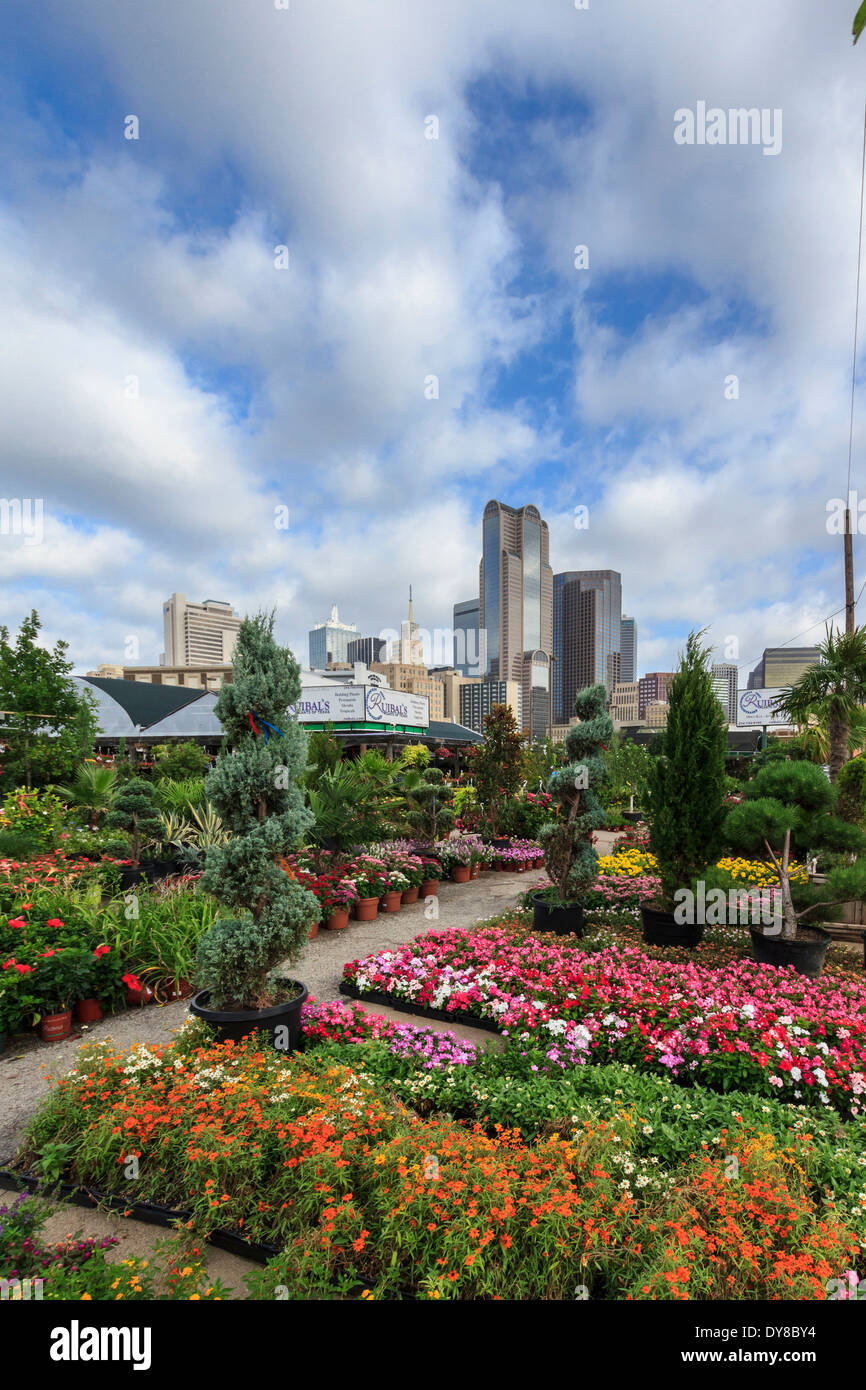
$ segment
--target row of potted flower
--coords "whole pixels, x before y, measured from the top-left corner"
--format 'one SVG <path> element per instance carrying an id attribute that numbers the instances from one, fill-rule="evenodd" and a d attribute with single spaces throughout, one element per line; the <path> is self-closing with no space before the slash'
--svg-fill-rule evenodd
<path id="1" fill-rule="evenodd" d="M 0 961 L 0 1053 L 4 1049 L 9 1036 L 37 1025 L 43 1041 L 58 1041 L 71 1035 L 73 1018 L 79 1023 L 91 1023 L 102 1019 L 104 1009 L 113 1010 L 123 1002 L 137 1004 L 149 1002 L 156 997 L 156 990 L 142 984 L 138 977 L 127 971 L 119 955 L 105 943 L 92 950 L 80 946 L 47 948 L 30 961 L 19 960 L 14 954 Z M 181 981 L 177 987 L 177 998 L 189 991 Z"/>
<path id="2" fill-rule="evenodd" d="M 314 938 L 321 924 L 332 931 L 348 927 L 350 910 L 354 912 L 355 920 L 366 921 L 374 919 L 379 911 L 394 912 L 423 898 L 436 895 L 443 870 L 439 860 L 409 853 L 400 847 L 372 846 L 376 852 L 360 853 L 350 860 L 322 870 L 302 853 L 284 861 L 284 867 L 319 900 L 322 916 L 309 933 Z"/>

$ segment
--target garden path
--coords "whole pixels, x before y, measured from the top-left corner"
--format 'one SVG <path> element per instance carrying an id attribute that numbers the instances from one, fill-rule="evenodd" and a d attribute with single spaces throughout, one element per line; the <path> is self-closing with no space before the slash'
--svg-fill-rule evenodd
<path id="1" fill-rule="evenodd" d="M 396 914 L 380 914 L 370 923 L 353 922 L 346 930 L 335 932 L 323 930 L 309 943 L 293 973 L 305 982 L 311 996 L 320 999 L 338 999 L 343 966 L 350 960 L 411 940 L 429 930 L 470 926 L 516 904 L 521 893 L 544 877 L 543 869 L 522 874 L 487 872 L 466 884 L 440 883 L 437 919 L 426 916 L 423 902 L 402 909 Z M 0 1058 L 0 1168 L 8 1166 L 18 1145 L 23 1128 L 45 1094 L 50 1077 L 64 1074 L 75 1065 L 77 1051 L 87 1040 L 109 1038 L 120 1049 L 139 1042 L 166 1043 L 189 1015 L 185 1000 L 171 1004 L 130 1010 L 82 1028 L 62 1043 L 47 1044 L 29 1038 L 8 1048 Z M 456 1023 L 452 1031 L 480 1042 L 490 1042 L 491 1034 Z M 392 1011 L 369 1004 L 368 1011 L 398 1017 Z M 452 1025 L 431 1021 L 431 1026 L 447 1029 Z"/>

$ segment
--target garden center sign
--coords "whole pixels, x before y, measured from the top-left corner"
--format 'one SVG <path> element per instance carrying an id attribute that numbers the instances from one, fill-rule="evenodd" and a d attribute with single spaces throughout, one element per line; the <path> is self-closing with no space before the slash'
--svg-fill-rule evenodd
<path id="1" fill-rule="evenodd" d="M 744 689 L 738 692 L 736 725 L 742 727 L 769 727 L 790 726 L 790 719 L 782 712 L 776 708 L 776 702 L 783 693 L 783 688 Z"/>
<path id="2" fill-rule="evenodd" d="M 301 723 L 322 726 L 331 722 L 337 729 L 341 726 L 378 728 L 383 726 L 400 730 L 423 731 L 429 726 L 429 706 L 427 697 L 370 685 L 335 684 L 326 686 L 304 687 L 297 703 L 289 708 L 289 714 Z"/>

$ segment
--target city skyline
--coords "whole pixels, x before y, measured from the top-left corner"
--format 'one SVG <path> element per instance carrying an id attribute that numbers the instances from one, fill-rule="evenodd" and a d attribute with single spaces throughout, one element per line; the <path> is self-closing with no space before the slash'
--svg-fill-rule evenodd
<path id="1" fill-rule="evenodd" d="M 827 511 L 845 492 L 861 138 L 862 52 L 839 40 L 851 27 L 844 0 L 795 5 L 781 28 L 762 7 L 736 0 L 719 12 L 678 0 L 619 18 L 610 5 L 528 7 L 514 0 L 478 9 L 443 0 L 432 37 L 392 0 L 368 7 L 265 6 L 247 15 L 221 0 L 184 25 L 167 0 L 108 25 L 102 5 L 49 0 L 11 15 L 0 263 L 11 294 L 2 325 L 5 500 L 38 515 L 39 534 L 6 527 L 0 617 L 11 629 L 35 606 L 48 643 L 65 638 L 78 671 L 122 657 L 129 638 L 151 664 L 163 650 L 159 606 L 169 592 L 227 595 L 239 613 L 276 608 L 278 637 L 304 659 L 306 633 L 337 598 L 366 635 L 403 621 L 396 598 L 411 581 L 421 626 L 447 628 L 477 563 L 476 519 L 490 495 L 536 505 L 547 521 L 557 571 L 617 568 L 641 629 L 640 669 L 670 670 L 690 628 L 706 625 L 717 658 L 752 670 L 768 645 L 816 642 L 843 599 L 838 544 Z M 784 111 L 777 149 L 681 142 L 676 112 L 702 104 Z M 858 489 L 863 394 L 858 379 L 852 490 Z"/>

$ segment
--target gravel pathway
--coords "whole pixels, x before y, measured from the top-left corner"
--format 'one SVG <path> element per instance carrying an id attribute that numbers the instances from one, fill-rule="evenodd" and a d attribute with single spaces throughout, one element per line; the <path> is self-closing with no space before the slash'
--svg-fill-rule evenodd
<path id="1" fill-rule="evenodd" d="M 352 922 L 346 930 L 336 932 L 323 930 L 307 946 L 293 973 L 307 984 L 310 995 L 320 999 L 336 999 L 345 962 L 413 939 L 430 930 L 470 926 L 514 905 L 524 891 L 545 876 L 543 870 L 522 874 L 487 872 L 465 884 L 441 883 L 438 898 L 431 907 L 421 902 L 389 915 L 381 913 L 370 923 Z M 63 1042 L 47 1044 L 30 1037 L 9 1047 L 0 1058 L 0 1168 L 8 1166 L 20 1141 L 22 1129 L 46 1093 L 49 1077 L 62 1075 L 75 1065 L 76 1054 L 84 1041 L 110 1037 L 115 1046 L 125 1048 L 139 1042 L 167 1042 L 189 1015 L 185 1000 L 163 1006 L 149 1006 L 115 1015 L 80 1030 Z M 452 1028 L 462 1036 L 488 1041 L 492 1035 L 456 1023 Z M 397 1017 L 392 1011 L 370 1006 L 370 1011 Z"/>

